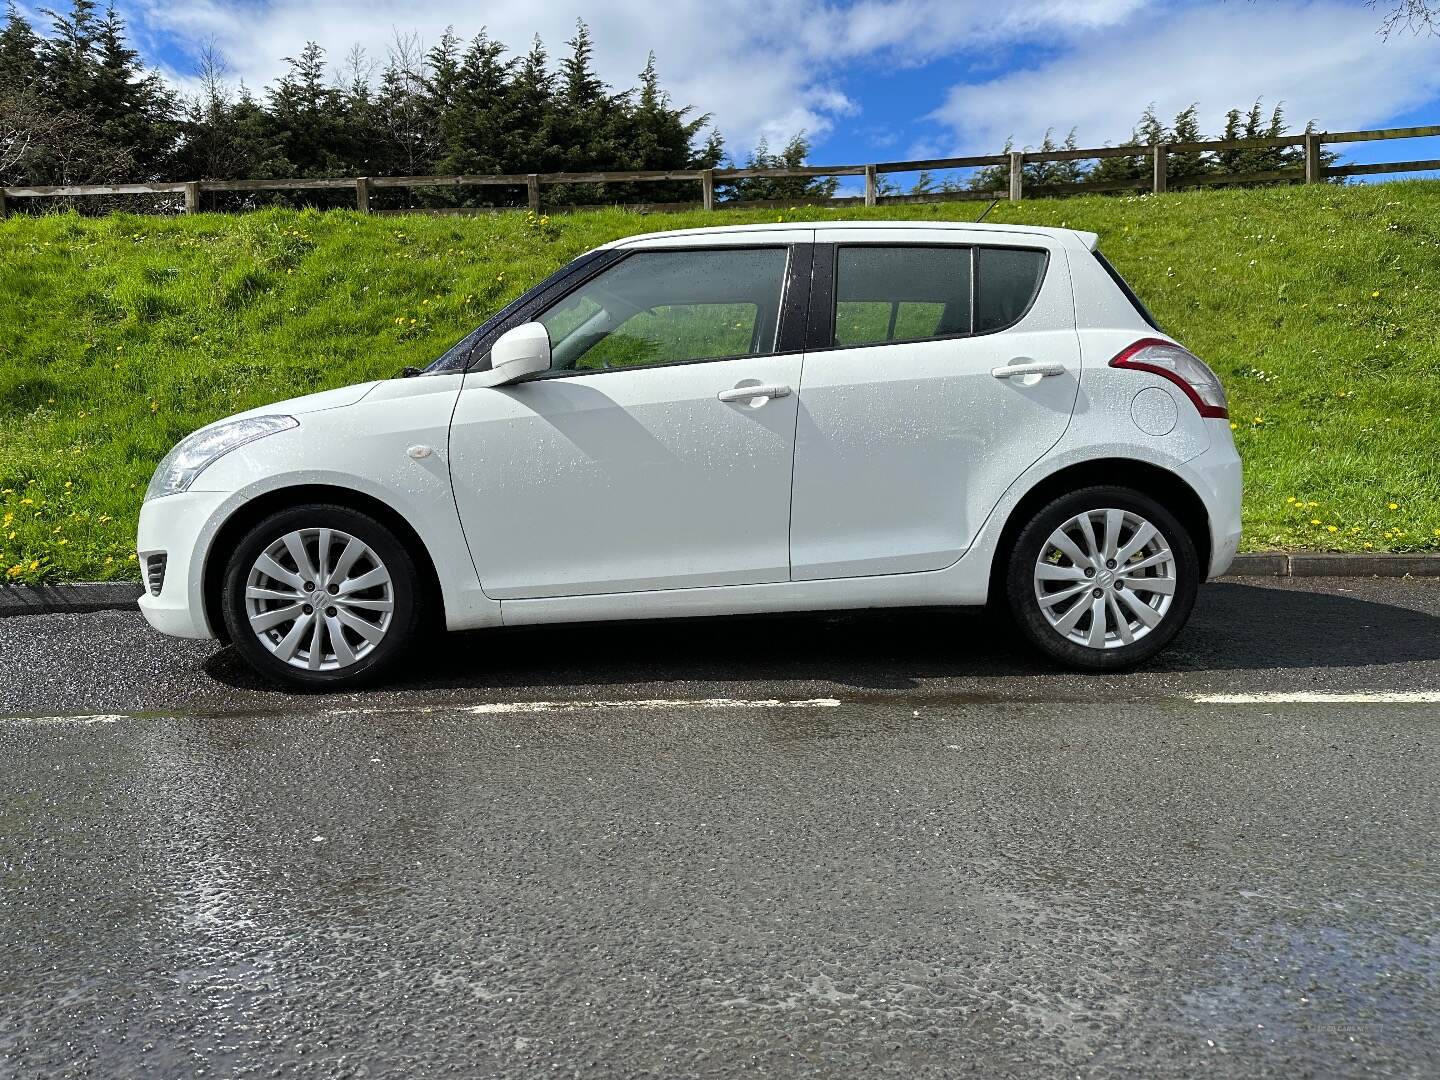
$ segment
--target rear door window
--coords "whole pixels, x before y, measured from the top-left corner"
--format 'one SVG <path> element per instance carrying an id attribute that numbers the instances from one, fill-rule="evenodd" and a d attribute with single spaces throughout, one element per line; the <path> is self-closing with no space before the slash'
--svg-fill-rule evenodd
<path id="1" fill-rule="evenodd" d="M 861 245 L 840 247 L 837 252 L 836 305 L 832 345 L 842 347 L 916 341 L 971 333 L 972 261 L 971 248 L 963 246 L 910 246 Z"/>

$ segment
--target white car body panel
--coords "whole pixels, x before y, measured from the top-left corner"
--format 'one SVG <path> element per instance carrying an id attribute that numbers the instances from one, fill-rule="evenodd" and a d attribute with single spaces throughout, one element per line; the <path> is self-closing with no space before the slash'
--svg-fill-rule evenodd
<path id="1" fill-rule="evenodd" d="M 755 405 L 719 401 L 717 394 L 745 383 L 799 385 L 800 356 L 776 355 L 712 363 L 681 364 L 549 379 L 496 388 L 467 385 L 460 395 L 450 438 L 456 501 L 486 594 L 499 599 L 786 581 L 789 576 L 787 541 L 797 395 L 793 393 Z"/>
<path id="2" fill-rule="evenodd" d="M 1026 235 L 1011 242 L 1047 250 L 1050 265 L 1035 301 L 1017 325 L 1004 332 L 901 343 L 818 350 L 805 355 L 796 443 L 791 541 L 793 577 L 800 580 L 892 574 L 941 569 L 959 558 L 1014 477 L 1057 443 L 1068 425 L 1081 376 L 1069 271 L 1063 246 L 1044 236 Z M 836 229 L 817 229 L 817 241 L 838 244 L 981 243 L 987 234 L 963 230 Z M 999 379 L 992 369 L 1039 359 L 1063 364 L 1062 375 Z"/>
<path id="3" fill-rule="evenodd" d="M 137 550 L 169 555 L 164 587 L 139 601 L 146 618 L 164 634 L 215 637 L 220 618 L 206 609 L 206 568 L 222 530 L 251 521 L 256 499 L 317 485 L 378 500 L 413 529 L 437 574 L 447 627 L 891 606 L 983 604 L 1007 524 L 1035 485 L 1069 467 L 1102 460 L 1145 463 L 1180 479 L 1200 498 L 1209 520 L 1210 577 L 1228 568 L 1240 536 L 1240 464 L 1226 420 L 1203 419 L 1179 388 L 1160 375 L 1108 367 L 1109 359 L 1141 337 L 1158 337 L 1091 255 L 1095 236 L 1068 230 L 914 222 L 822 227 L 744 226 L 626 238 L 607 248 L 698 247 L 861 239 L 1043 246 L 1052 252 L 1047 277 L 1032 310 L 1012 329 L 977 337 L 597 372 L 489 389 L 457 372 L 344 387 L 249 412 L 298 416 L 300 427 L 263 437 L 215 460 L 188 491 L 147 501 L 141 513 Z M 1031 381 L 993 379 L 989 369 L 1025 357 L 1061 362 L 1064 373 Z M 720 402 L 715 394 L 749 381 L 790 386 L 794 392 L 757 405 Z"/>
<path id="4" fill-rule="evenodd" d="M 227 521 L 260 497 L 289 488 L 319 486 L 360 493 L 388 505 L 415 530 L 437 570 L 448 624 L 458 628 L 500 624 L 499 604 L 483 594 L 473 570 L 451 490 L 446 449 L 449 421 L 461 389 L 461 374 L 380 382 L 350 406 L 306 411 L 304 398 L 252 412 L 301 415 L 301 426 L 259 440 L 222 457 L 204 471 L 191 491 L 148 501 L 142 511 L 137 547 L 142 561 L 152 551 L 168 551 L 170 561 L 161 595 L 144 594 L 138 604 L 153 626 L 175 636 L 205 638 L 218 634 L 204 606 L 203 575 L 208 548 Z M 413 446 L 429 446 L 431 455 L 417 460 L 407 453 Z"/>
<path id="5" fill-rule="evenodd" d="M 1239 482 L 1239 458 L 1221 453 L 1208 460 L 1205 454 L 1182 461 L 1159 446 L 1137 440 L 1085 444 L 1067 435 L 1066 440 L 1011 485 L 980 529 L 970 549 L 950 566 L 936 571 L 804 581 L 717 589 L 684 589 L 612 595 L 505 601 L 502 605 L 504 625 L 850 609 L 878 607 L 979 606 L 987 602 L 992 564 L 1009 515 L 1036 483 L 1068 467 L 1107 457 L 1139 461 L 1170 471 L 1188 483 L 1209 505 L 1222 507 Z M 1232 512 L 1212 519 L 1212 555 L 1208 570 L 1211 577 L 1224 573 L 1234 556 L 1241 532 L 1237 499 Z M 1183 436 L 1176 447 L 1182 455 L 1194 448 Z M 1209 421 L 1226 427 L 1226 421 Z"/>

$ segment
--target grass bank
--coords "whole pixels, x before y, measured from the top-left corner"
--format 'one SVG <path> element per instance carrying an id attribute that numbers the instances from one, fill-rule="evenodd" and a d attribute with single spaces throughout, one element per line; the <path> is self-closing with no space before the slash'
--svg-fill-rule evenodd
<path id="1" fill-rule="evenodd" d="M 728 212 L 646 216 L 601 210 L 539 220 L 520 214 L 472 219 L 364 217 L 352 213 L 268 211 L 240 216 L 11 218 L 0 223 L 0 582 L 136 578 L 130 550 L 141 496 L 154 464 L 179 437 L 218 417 L 292 395 L 391 374 L 407 364 L 424 364 L 535 280 L 592 246 L 629 234 L 667 228 L 758 221 L 880 218 L 961 219 L 979 213 L 979 205 L 953 204 L 842 211 Z M 1404 551 L 1440 549 L 1440 183 L 1412 182 L 1348 188 L 1320 187 L 1001 203 L 988 220 L 1089 228 L 1165 326 L 1216 368 L 1227 384 L 1247 474 L 1245 548 Z"/>

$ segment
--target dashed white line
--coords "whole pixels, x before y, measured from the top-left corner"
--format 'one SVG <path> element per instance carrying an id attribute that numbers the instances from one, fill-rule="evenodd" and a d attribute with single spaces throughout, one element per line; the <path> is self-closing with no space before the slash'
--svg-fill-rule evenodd
<path id="1" fill-rule="evenodd" d="M 1195 703 L 1210 704 L 1373 704 L 1408 703 L 1433 704 L 1440 703 L 1440 692 L 1426 691 L 1360 691 L 1356 692 L 1261 692 L 1246 694 L 1210 694 L 1190 695 L 1189 699 Z"/>
<path id="2" fill-rule="evenodd" d="M 695 708 L 723 709 L 728 708 L 833 708 L 841 705 L 841 700 L 832 698 L 799 699 L 795 700 L 709 698 L 705 699 L 654 699 L 545 701 L 513 703 L 489 703 L 462 707 L 462 711 L 474 714 L 498 714 L 563 712 L 593 709 L 662 709 Z"/>
<path id="3" fill-rule="evenodd" d="M 32 716 L 18 716 L 0 717 L 0 722 L 35 724 L 56 724 L 61 723 L 84 724 L 108 724 L 132 718 L 126 714 L 84 714 L 80 715 Z"/>

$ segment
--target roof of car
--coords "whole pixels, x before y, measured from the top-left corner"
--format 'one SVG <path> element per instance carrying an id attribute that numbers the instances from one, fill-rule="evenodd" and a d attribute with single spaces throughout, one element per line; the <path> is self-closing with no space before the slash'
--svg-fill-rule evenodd
<path id="1" fill-rule="evenodd" d="M 1096 233 L 1064 228 L 961 221 L 927 221 L 923 220 L 867 221 L 828 220 L 824 221 L 801 221 L 706 227 L 658 232 L 628 236 L 612 242 L 604 247 L 618 247 L 649 240 L 691 236 L 705 236 L 829 228 L 864 230 L 914 230 L 919 231 L 954 230 L 993 233 L 998 237 L 1006 235 L 1046 235 L 1065 243 L 1078 243 L 1087 249 L 1094 250 L 1099 239 Z"/>

